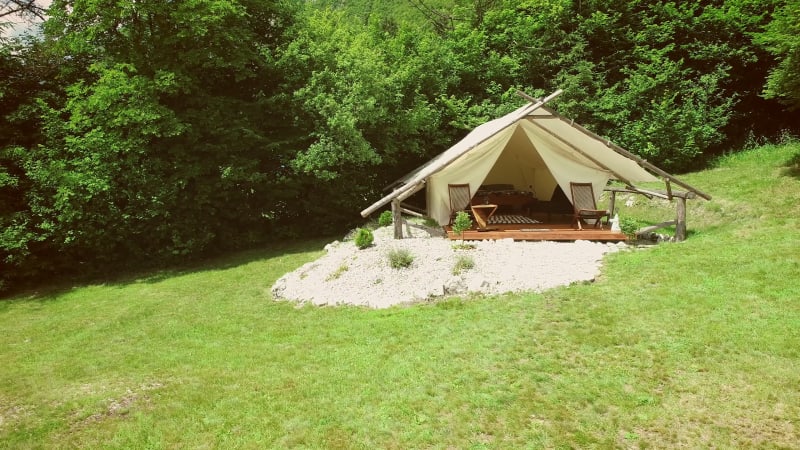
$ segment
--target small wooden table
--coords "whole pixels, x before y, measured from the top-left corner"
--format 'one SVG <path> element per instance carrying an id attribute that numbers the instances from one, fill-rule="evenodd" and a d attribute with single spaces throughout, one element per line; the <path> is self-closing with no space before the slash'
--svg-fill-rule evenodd
<path id="1" fill-rule="evenodd" d="M 476 220 L 478 224 L 478 230 L 486 230 L 487 228 L 490 217 L 494 214 L 498 207 L 498 205 L 494 204 L 481 204 L 477 205 L 471 205 L 471 209 Z"/>

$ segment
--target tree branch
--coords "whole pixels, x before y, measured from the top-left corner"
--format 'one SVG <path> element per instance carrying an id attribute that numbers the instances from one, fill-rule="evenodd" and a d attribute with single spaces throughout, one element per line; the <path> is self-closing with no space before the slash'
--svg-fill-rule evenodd
<path id="1" fill-rule="evenodd" d="M 45 15 L 46 9 L 36 0 L 2 0 L 0 3 L 0 18 L 3 18 L 11 16 L 17 16 L 24 19 L 31 20 L 45 20 Z"/>

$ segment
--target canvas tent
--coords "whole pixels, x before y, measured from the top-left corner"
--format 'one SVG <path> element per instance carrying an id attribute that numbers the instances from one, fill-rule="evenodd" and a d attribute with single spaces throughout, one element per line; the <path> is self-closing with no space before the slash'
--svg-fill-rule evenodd
<path id="1" fill-rule="evenodd" d="M 362 212 L 364 217 L 393 200 L 403 200 L 422 189 L 426 189 L 427 215 L 442 225 L 447 224 L 450 218 L 448 183 L 468 183 L 473 195 L 482 184 L 513 184 L 517 190 L 533 191 L 539 200 L 548 201 L 558 186 L 566 193 L 570 193 L 570 182 L 589 182 L 593 184 L 595 195 L 599 196 L 610 179 L 618 179 L 633 189 L 634 182 L 659 180 L 641 166 L 642 161 L 548 109 L 543 104 L 560 93 L 558 91 L 546 99 L 528 104 L 504 116 L 480 125 L 460 141 L 421 167 L 399 180 L 392 192 Z"/>

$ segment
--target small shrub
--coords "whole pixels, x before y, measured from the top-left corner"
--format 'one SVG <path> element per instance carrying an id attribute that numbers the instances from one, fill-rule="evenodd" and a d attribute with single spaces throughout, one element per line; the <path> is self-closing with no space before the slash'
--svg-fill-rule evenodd
<path id="1" fill-rule="evenodd" d="M 456 216 L 453 222 L 452 228 L 454 232 L 460 234 L 464 231 L 472 227 L 472 220 L 469 216 L 465 211 L 459 211 Z"/>
<path id="2" fill-rule="evenodd" d="M 378 226 L 383 227 L 391 225 L 393 222 L 392 212 L 388 210 L 386 210 L 381 213 L 378 220 Z"/>
<path id="3" fill-rule="evenodd" d="M 636 232 L 642 225 L 640 221 L 636 219 L 629 217 L 621 217 L 620 220 L 620 230 L 626 235 L 631 238 L 634 238 Z"/>
<path id="4" fill-rule="evenodd" d="M 372 245 L 374 240 L 374 236 L 372 231 L 366 228 L 359 228 L 356 233 L 354 240 L 355 245 L 360 249 L 364 249 Z"/>
<path id="5" fill-rule="evenodd" d="M 471 228 L 472 226 L 472 220 L 467 213 L 463 211 L 459 211 L 456 215 L 455 219 L 453 223 L 452 227 L 452 231 L 461 237 L 463 243 L 463 232 Z"/>
<path id="6" fill-rule="evenodd" d="M 406 268 L 410 266 L 413 263 L 414 257 L 408 250 L 404 249 L 394 249 L 389 251 L 388 256 L 390 267 L 395 269 Z"/>
<path id="7" fill-rule="evenodd" d="M 470 256 L 460 255 L 457 260 L 454 266 L 452 271 L 453 275 L 457 275 L 461 274 L 465 270 L 473 269 L 475 265 L 474 261 Z"/>

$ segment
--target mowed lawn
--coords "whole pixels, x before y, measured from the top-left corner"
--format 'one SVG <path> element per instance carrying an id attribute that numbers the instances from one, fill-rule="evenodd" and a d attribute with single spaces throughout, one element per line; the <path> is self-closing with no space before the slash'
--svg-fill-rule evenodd
<path id="1" fill-rule="evenodd" d="M 239 254 L 194 268 L 19 296 L 0 302 L 0 448 L 618 448 L 800 448 L 800 144 L 761 147 L 723 159 L 716 168 L 682 177 L 714 197 L 712 201 L 690 200 L 688 241 L 610 255 L 598 280 L 543 293 L 450 299 L 434 303 L 380 310 L 345 307 L 303 307 L 271 300 L 270 287 L 277 278 L 320 255 L 325 242 L 317 240 Z M 621 207 L 620 214 L 659 223 L 674 214 L 674 205 L 637 199 L 635 205 Z"/>

